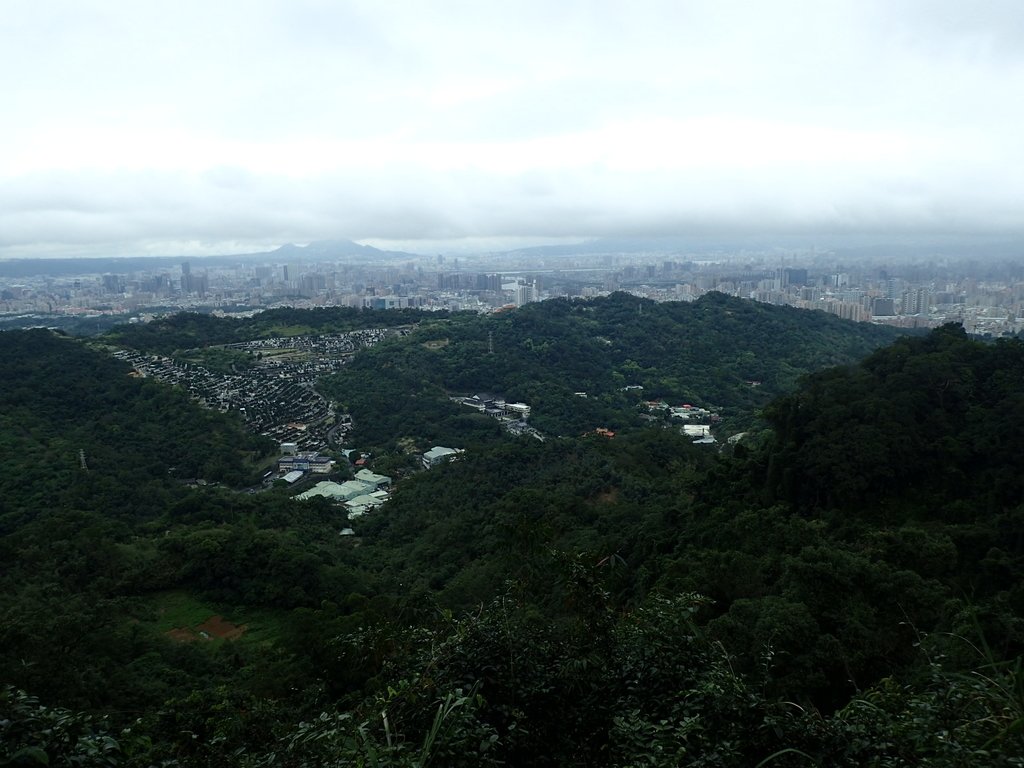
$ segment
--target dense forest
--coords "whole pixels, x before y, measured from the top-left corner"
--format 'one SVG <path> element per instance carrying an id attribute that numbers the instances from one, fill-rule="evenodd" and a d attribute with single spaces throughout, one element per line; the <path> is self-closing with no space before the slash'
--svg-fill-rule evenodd
<path id="1" fill-rule="evenodd" d="M 1024 342 L 976 342 L 952 326 L 907 339 L 813 314 L 711 296 L 692 305 L 655 305 L 617 294 L 599 302 L 550 302 L 490 318 L 426 318 L 412 335 L 359 353 L 351 367 L 321 386 L 353 412 L 362 442 L 380 447 L 382 470 L 407 445 L 451 436 L 474 446 L 457 462 L 403 478 L 385 507 L 350 523 L 329 500 L 293 501 L 285 489 L 245 492 L 275 452 L 231 417 L 203 410 L 177 390 L 137 377 L 98 348 L 44 331 L 0 333 L 0 483 L 0 765 L 330 765 L 775 766 L 1024 765 L 1024 489 L 1020 469 L 1024 413 Z M 643 385 L 643 394 L 719 407 L 749 434 L 728 451 L 696 445 L 663 422 L 641 421 L 625 385 Z M 480 389 L 530 402 L 549 439 L 515 438 L 450 407 L 445 394 Z M 118 339 L 173 350 L 224 342 L 226 334 L 189 316 L 161 342 L 127 328 Z M 325 327 L 298 312 L 259 330 Z M 589 433 L 597 422 L 618 427 L 614 440 Z M 236 629 L 221 637 L 212 615 Z"/>
<path id="2" fill-rule="evenodd" d="M 193 312 L 184 312 L 157 319 L 152 322 L 119 326 L 103 336 L 109 343 L 132 348 L 143 352 L 166 355 L 185 350 L 259 339 L 312 334 L 338 333 L 367 328 L 398 326 L 421 321 L 423 313 L 415 309 L 365 310 L 343 307 L 327 307 L 308 310 L 298 310 L 286 307 L 262 311 L 248 318 L 231 318 Z M 437 317 L 448 317 L 448 312 L 439 312 Z"/>
<path id="3" fill-rule="evenodd" d="M 488 438 L 487 419 L 474 422 L 464 409 L 449 402 L 446 395 L 485 392 L 528 403 L 533 408 L 532 423 L 546 434 L 576 436 L 600 426 L 617 430 L 640 425 L 636 405 L 641 398 L 721 408 L 738 432 L 774 395 L 791 390 L 801 375 L 829 366 L 850 363 L 898 337 L 895 329 L 847 322 L 827 314 L 759 304 L 712 293 L 694 302 L 657 303 L 622 293 L 592 300 L 556 299 L 489 316 L 457 315 L 442 322 L 422 322 L 415 334 L 361 354 L 346 370 L 323 381 L 323 391 L 356 415 L 355 440 L 367 445 L 392 448 L 402 436 L 420 444 Z"/>

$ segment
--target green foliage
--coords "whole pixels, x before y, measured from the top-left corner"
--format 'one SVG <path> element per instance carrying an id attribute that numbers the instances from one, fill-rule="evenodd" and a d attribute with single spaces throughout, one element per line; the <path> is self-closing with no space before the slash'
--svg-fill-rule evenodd
<path id="1" fill-rule="evenodd" d="M 270 338 L 309 334 L 337 333 L 367 328 L 397 326 L 418 322 L 424 315 L 417 310 L 406 309 L 390 310 L 363 310 L 345 307 L 328 307 L 309 310 L 282 308 L 266 310 L 246 319 L 217 317 L 207 314 L 182 312 L 147 323 L 118 326 L 103 337 L 111 343 L 154 354 L 169 355 L 178 351 L 246 341 L 259 338 Z"/>
<path id="2" fill-rule="evenodd" d="M 381 664 L 376 692 L 348 711 L 327 713 L 299 725 L 287 740 L 286 762 L 296 765 L 386 765 L 467 764 L 653 766 L 898 766 L 923 764 L 935 766 L 1018 765 L 1024 760 L 1019 665 L 980 668 L 968 673 L 952 673 L 933 663 L 919 682 L 903 686 L 886 678 L 830 717 L 771 696 L 753 680 L 737 674 L 722 649 L 699 630 L 697 616 L 705 600 L 695 595 L 650 599 L 626 616 L 614 618 L 593 575 L 566 562 L 565 574 L 589 608 L 577 613 L 578 623 L 557 627 L 538 621 L 532 610 L 509 594 L 457 621 L 446 613 L 434 627 L 391 635 L 389 657 Z M 364 632 L 344 640 L 364 648 L 380 643 Z M 269 764 L 283 756 L 275 752 L 258 763 Z"/>
<path id="3" fill-rule="evenodd" d="M 121 765 L 124 758 L 121 744 L 111 735 L 106 722 L 85 715 L 43 705 L 34 697 L 7 685 L 0 689 L 0 766 L 83 766 L 96 767 Z"/>
<path id="4" fill-rule="evenodd" d="M 675 514 L 687 504 L 680 494 L 685 482 L 713 461 L 711 456 L 675 433 L 658 430 L 639 432 L 610 441 L 597 437 L 576 441 L 563 440 L 503 442 L 486 451 L 469 452 L 458 461 L 405 480 L 395 491 L 384 513 L 355 522 L 362 543 L 353 555 L 367 568 L 389 566 L 381 586 L 398 594 L 411 589 L 424 591 L 420 605 L 439 604 L 459 610 L 490 599 L 509 577 L 525 580 L 538 591 L 532 599 L 540 604 L 548 600 L 544 562 L 548 548 L 601 552 L 638 565 L 651 557 L 655 537 L 668 535 Z M 629 567 L 619 566 L 614 587 L 624 600 L 638 590 Z"/>
<path id="5" fill-rule="evenodd" d="M 638 425 L 635 392 L 622 391 L 625 385 L 643 385 L 643 397 L 724 407 L 750 420 L 755 409 L 767 403 L 772 395 L 791 389 L 798 375 L 833 364 L 851 362 L 897 336 L 892 329 L 845 322 L 824 314 L 768 306 L 712 294 L 692 303 L 655 303 L 619 292 L 609 297 L 585 301 L 556 299 L 487 317 L 455 316 L 450 321 L 425 323 L 414 334 L 360 354 L 346 370 L 325 380 L 322 390 L 354 414 L 357 442 L 384 446 L 404 435 L 424 444 L 466 443 L 486 437 L 482 423 L 455 423 L 459 408 L 445 401 L 446 394 L 494 393 L 532 405 L 532 424 L 549 435 L 576 436 L 600 426 L 617 430 Z"/>
<path id="6" fill-rule="evenodd" d="M 1024 766 L 1024 718 L 1020 658 L 1009 665 L 987 665 L 969 672 L 951 672 L 938 663 L 930 664 L 927 677 L 922 686 L 902 686 L 892 679 L 883 680 L 878 686 L 853 700 L 833 718 L 837 741 L 841 746 L 847 764 L 886 767 L 912 765 L 947 766 Z"/>
<path id="7" fill-rule="evenodd" d="M 6 501 L 0 509 L 21 519 L 16 501 L 32 498 L 34 509 L 74 507 L 82 496 L 105 491 L 113 494 L 127 489 L 143 509 L 160 500 L 158 489 L 170 478 L 201 478 L 236 486 L 251 479 L 247 459 L 266 450 L 266 442 L 245 432 L 236 418 L 199 408 L 182 391 L 148 380 L 132 378 L 128 366 L 82 344 L 44 331 L 0 333 L 0 355 L 4 359 L 5 373 L 0 382 L 0 449 L 5 469 L 0 475 L 0 494 Z M 148 498 L 139 485 L 153 485 L 155 497 Z M 80 468 L 80 450 L 84 454 L 87 470 Z"/>
<path id="8" fill-rule="evenodd" d="M 232 607 L 283 609 L 320 605 L 326 598 L 365 590 L 363 581 L 340 561 L 338 512 L 311 505 L 301 508 L 283 495 L 250 496 L 212 487 L 188 487 L 178 478 L 202 476 L 232 484 L 249 479 L 249 458 L 263 446 L 229 417 L 203 410 L 173 387 L 130 377 L 128 367 L 73 340 L 41 331 L 0 333 L 0 352 L 11 375 L 0 378 L 0 554 L 0 677 L 52 702 L 95 709 L 143 710 L 154 707 L 185 686 L 199 690 L 237 676 L 237 666 L 264 653 L 247 639 L 234 644 L 235 654 L 217 655 L 198 646 L 172 643 L 150 613 L 151 593 L 171 589 L 200 595 L 229 613 L 244 614 Z M 278 681 L 284 688 L 305 680 L 301 663 L 287 662 Z"/>
<path id="9" fill-rule="evenodd" d="M 945 326 L 922 339 L 905 339 L 872 355 L 857 367 L 834 369 L 810 378 L 800 392 L 778 400 L 765 412 L 776 433 L 766 491 L 774 497 L 791 500 L 805 508 L 849 508 L 872 498 L 876 520 L 887 523 L 907 518 L 907 513 L 953 507 L 958 500 L 971 498 L 976 515 L 991 514 L 1021 502 L 1024 491 L 1020 473 L 1009 469 L 1012 458 L 1023 448 L 1024 400 L 1019 385 L 1024 372 L 1024 342 L 1009 339 L 990 346 L 969 340 L 959 326 Z"/>
<path id="10" fill-rule="evenodd" d="M 813 375 L 765 411 L 772 428 L 730 454 L 701 450 L 670 429 L 640 428 L 626 383 L 643 382 L 644 392 L 749 410 L 817 365 L 848 361 L 881 340 L 880 332 L 712 296 L 691 305 L 651 305 L 617 294 L 599 302 L 551 302 L 488 318 L 456 316 L 423 322 L 412 335 L 365 351 L 324 389 L 352 408 L 361 437 L 401 479 L 388 505 L 350 524 L 326 499 L 297 503 L 277 489 L 253 495 L 180 482 L 216 470 L 224 485 L 244 476 L 261 447 L 228 418 L 202 411 L 170 387 L 130 378 L 124 366 L 76 342 L 40 332 L 0 334 L 7 369 L 0 391 L 0 678 L 17 686 L 0 695 L 0 764 L 247 765 L 595 765 L 600 766 L 1021 765 L 1024 707 L 1020 654 L 1024 644 L 1024 490 L 1018 469 L 1024 353 L 1018 341 L 982 346 L 951 327 L 877 351 L 858 366 Z M 529 401 L 551 438 L 508 440 L 494 422 L 450 404 L 446 393 L 482 389 Z M 185 317 L 159 343 L 195 345 L 258 330 Z M 247 626 L 239 640 L 179 642 L 166 633 L 207 619 L 213 611 Z M 335 327 L 364 317 L 287 311 L 257 332 Z M 459 462 L 414 473 L 409 451 L 435 442 L 470 448 Z M 581 434 L 598 425 L 618 428 L 615 439 Z"/>
<path id="11" fill-rule="evenodd" d="M 353 712 L 323 713 L 314 721 L 301 723 L 289 738 L 283 753 L 288 764 L 296 766 L 336 766 L 363 765 L 384 768 L 424 768 L 429 765 L 468 766 L 500 765 L 498 737 L 494 730 L 479 720 L 479 712 L 484 706 L 484 700 L 473 691 L 456 690 L 430 701 L 432 686 L 418 679 L 413 681 L 403 680 L 374 697 Z M 255 765 L 276 765 L 280 755 L 274 753 L 256 761 Z M 432 720 L 417 722 L 434 704 L 436 709 Z"/>
<path id="12" fill-rule="evenodd" d="M 205 347 L 190 351 L 178 357 L 179 361 L 197 364 L 213 372 L 224 374 L 231 374 L 251 369 L 256 365 L 256 361 L 252 355 L 237 350 L 218 347 Z"/>

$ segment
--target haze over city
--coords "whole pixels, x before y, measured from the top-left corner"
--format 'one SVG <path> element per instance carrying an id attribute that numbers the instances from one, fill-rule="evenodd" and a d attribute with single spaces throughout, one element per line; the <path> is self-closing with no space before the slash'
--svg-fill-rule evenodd
<path id="1" fill-rule="evenodd" d="M 1020 236 L 1024 195 L 1019 127 L 1024 121 L 1024 7 L 1015 2 L 785 2 L 499 3 L 485 2 L 180 2 L 171 6 L 89 0 L 83 2 L 7 3 L 0 43 L 5 119 L 0 126 L 0 258 L 44 256 L 187 255 L 240 252 L 339 237 L 414 252 L 486 250 L 597 237 L 765 234 L 826 236 Z"/>

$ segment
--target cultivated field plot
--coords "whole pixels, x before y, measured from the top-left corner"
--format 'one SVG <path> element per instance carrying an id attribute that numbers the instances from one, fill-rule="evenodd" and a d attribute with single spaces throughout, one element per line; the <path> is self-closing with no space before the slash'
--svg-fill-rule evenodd
<path id="1" fill-rule="evenodd" d="M 187 593 L 178 591 L 155 594 L 153 606 L 156 614 L 156 630 L 177 642 L 199 642 L 232 641 L 244 638 L 245 642 L 261 643 L 274 641 L 279 633 L 278 618 L 273 612 L 257 612 L 225 606 L 216 606 L 195 598 Z"/>

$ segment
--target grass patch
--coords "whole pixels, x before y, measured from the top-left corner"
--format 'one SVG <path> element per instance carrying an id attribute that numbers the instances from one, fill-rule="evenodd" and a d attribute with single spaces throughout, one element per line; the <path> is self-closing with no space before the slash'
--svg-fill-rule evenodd
<path id="1" fill-rule="evenodd" d="M 285 337 L 305 335 L 310 335 L 316 333 L 316 330 L 309 326 L 301 325 L 276 325 L 261 331 L 260 336 L 263 338 Z"/>
<path id="2" fill-rule="evenodd" d="M 237 623 L 246 625 L 247 631 L 239 641 L 249 644 L 270 645 L 275 644 L 285 632 L 290 620 L 288 611 L 257 609 L 238 609 L 232 617 Z"/>
<path id="3" fill-rule="evenodd" d="M 198 599 L 183 591 L 173 591 L 155 594 L 151 598 L 151 603 L 155 616 L 156 629 L 161 632 L 166 632 L 172 629 L 184 627 L 191 628 L 220 613 L 214 605 Z"/>
<path id="4" fill-rule="evenodd" d="M 285 633 L 290 619 L 288 611 L 220 605 L 200 599 L 184 591 L 176 590 L 152 594 L 148 601 L 153 613 L 153 628 L 162 635 L 177 629 L 194 629 L 214 616 L 220 616 L 233 624 L 246 627 L 245 633 L 234 642 L 262 645 L 273 645 Z M 223 641 L 214 640 L 209 644 L 216 645 Z"/>
<path id="5" fill-rule="evenodd" d="M 279 459 L 279 455 L 275 452 L 263 457 L 258 457 L 250 452 L 244 457 L 244 467 L 246 471 L 263 473 L 270 469 L 276 469 Z"/>
<path id="6" fill-rule="evenodd" d="M 265 361 L 272 358 L 286 357 L 293 356 L 297 354 L 296 350 L 292 347 L 286 347 L 288 348 L 266 349 L 261 349 L 259 352 Z"/>
<path id="7" fill-rule="evenodd" d="M 224 374 L 228 374 L 236 371 L 252 369 L 256 362 L 255 357 L 246 352 L 218 347 L 208 347 L 190 351 L 182 356 L 181 360 L 201 365 L 212 371 Z"/>

